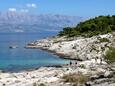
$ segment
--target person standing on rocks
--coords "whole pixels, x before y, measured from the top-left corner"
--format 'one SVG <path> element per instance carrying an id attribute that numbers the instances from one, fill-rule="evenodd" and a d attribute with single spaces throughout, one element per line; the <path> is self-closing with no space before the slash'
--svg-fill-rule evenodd
<path id="1" fill-rule="evenodd" d="M 77 66 L 77 61 L 75 61 L 75 65 Z"/>
<path id="2" fill-rule="evenodd" d="M 96 63 L 97 63 L 98 57 L 96 55 L 95 62 Z"/>
<path id="3" fill-rule="evenodd" d="M 102 64 L 103 60 L 104 59 L 100 58 L 100 64 Z"/>
<path id="4" fill-rule="evenodd" d="M 70 67 L 72 65 L 72 61 L 70 61 Z"/>

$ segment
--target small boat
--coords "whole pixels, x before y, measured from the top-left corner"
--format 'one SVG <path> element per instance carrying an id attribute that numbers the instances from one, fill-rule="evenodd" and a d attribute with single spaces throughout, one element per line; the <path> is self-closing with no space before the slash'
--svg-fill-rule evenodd
<path id="1" fill-rule="evenodd" d="M 14 49 L 18 47 L 16 46 L 9 46 L 10 49 Z"/>

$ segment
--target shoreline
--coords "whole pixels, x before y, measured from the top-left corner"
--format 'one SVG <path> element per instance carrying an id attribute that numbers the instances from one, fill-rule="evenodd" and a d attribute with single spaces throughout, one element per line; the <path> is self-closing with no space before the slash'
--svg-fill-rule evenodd
<path id="1" fill-rule="evenodd" d="M 67 38 L 51 38 L 35 41 L 32 43 L 27 45 L 25 48 L 29 49 L 39 49 L 57 56 L 60 58 L 65 59 L 65 58 L 70 60 L 77 61 L 77 65 L 75 62 L 70 63 L 72 64 L 57 65 L 41 67 L 32 69 L 28 71 L 23 71 L 15 73 L 7 73 L 9 72 L 4 73 L 0 73 L 0 86 L 4 86 L 5 83 L 5 86 L 39 86 L 41 83 L 45 85 L 46 86 L 72 86 L 72 83 L 65 83 L 63 79 L 61 78 L 65 76 L 65 75 L 76 74 L 80 74 L 84 76 L 88 76 L 89 78 L 89 80 L 84 83 L 88 85 L 86 86 L 115 86 L 115 64 L 109 65 L 106 61 L 102 56 L 108 49 L 105 45 L 111 46 L 113 41 L 114 40 L 112 40 L 114 36 L 111 35 L 113 34 L 106 34 L 104 35 L 97 36 L 90 38 L 76 38 L 70 41 L 69 42 Z M 98 39 L 100 37 L 104 37 L 109 38 L 110 42 L 108 42 L 100 43 Z M 105 48 L 102 52 L 103 47 Z M 66 55 L 67 57 L 64 56 Z M 98 54 L 98 59 L 97 57 Z M 77 60 L 82 60 L 80 61 Z M 93 48 L 92 46 L 93 44 Z"/>
<path id="2" fill-rule="evenodd" d="M 70 58 L 70 56 L 60 53 L 56 53 L 56 52 L 51 50 L 45 49 L 42 47 L 38 47 L 34 46 L 36 47 L 30 46 L 24 47 L 27 49 L 38 49 L 49 53 L 53 55 L 55 55 L 60 58 L 63 59 L 72 60 L 76 60 L 80 61 L 80 60 L 72 58 Z"/>
<path id="3" fill-rule="evenodd" d="M 2 70 L 0 70 L 0 73 L 15 73 L 26 72 L 30 72 L 35 70 L 39 70 L 41 68 L 51 68 L 49 67 L 58 68 L 62 68 L 63 66 L 67 66 L 69 64 L 60 64 L 56 65 L 49 65 L 43 66 L 32 68 L 25 69 L 14 71 L 6 70 L 8 71 Z"/>
<path id="4" fill-rule="evenodd" d="M 5 83 L 5 86 L 33 86 L 33 84 L 36 84 L 38 86 L 42 83 L 46 85 L 47 86 L 72 86 L 70 85 L 72 84 L 68 85 L 64 82 L 63 83 L 62 77 L 67 74 L 70 74 L 79 73 L 79 72 L 84 75 L 88 75 L 87 74 L 94 78 L 94 81 L 92 82 L 93 81 L 88 81 L 88 83 L 93 84 L 93 85 L 90 86 L 95 86 L 94 84 L 97 84 L 95 83 L 94 83 L 96 80 L 98 84 L 97 86 L 104 86 L 101 84 L 105 84 L 106 82 L 104 82 L 107 78 L 107 82 L 108 84 L 105 86 L 109 86 L 110 82 L 111 82 L 112 86 L 114 86 L 115 84 L 115 83 L 112 82 L 115 80 L 115 78 L 114 73 L 110 70 L 108 70 L 108 64 L 104 64 L 106 63 L 104 61 L 101 65 L 98 59 L 98 62 L 96 62 L 93 60 L 86 60 L 88 61 L 79 62 L 76 66 L 75 64 L 69 65 L 64 65 L 61 67 L 42 67 L 34 69 L 27 71 L 14 72 L 12 73 L 8 72 L 4 73 L 0 73 L 0 86 L 4 86 Z M 112 77 L 111 75 L 112 73 Z M 104 77 L 101 77 L 102 76 Z M 98 78 L 99 77 L 101 78 Z M 61 85 L 62 84 L 64 85 Z"/>
<path id="5" fill-rule="evenodd" d="M 72 57 L 63 53 L 58 53 L 55 51 L 46 49 L 43 47 L 30 46 L 27 46 L 23 48 L 30 49 L 39 49 L 39 50 L 47 52 L 53 55 L 55 55 L 60 58 L 63 59 L 69 60 L 82 61 L 82 60 L 75 58 L 69 58 Z"/>
<path id="6" fill-rule="evenodd" d="M 103 58 L 103 57 L 109 48 L 107 48 L 112 46 L 112 44 L 111 42 L 115 41 L 113 39 L 113 36 L 114 38 L 113 34 L 103 34 L 105 35 L 100 35 L 89 38 L 86 38 L 78 37 L 74 39 L 75 38 L 70 39 L 72 38 L 69 39 L 65 37 L 57 37 L 44 39 L 38 40 L 28 44 L 27 45 L 25 48 L 28 49 L 37 49 L 42 50 L 46 52 L 50 53 L 57 56 L 62 59 L 74 60 L 83 61 L 88 59 L 97 58 L 97 57 L 99 58 Z M 106 38 L 110 40 L 110 42 L 102 42 L 102 44 L 99 40 L 103 38 Z M 104 47 L 104 51 L 103 49 Z"/>

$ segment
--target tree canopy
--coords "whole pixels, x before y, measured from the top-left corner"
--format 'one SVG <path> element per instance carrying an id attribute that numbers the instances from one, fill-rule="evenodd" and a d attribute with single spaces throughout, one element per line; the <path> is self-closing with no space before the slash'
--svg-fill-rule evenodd
<path id="1" fill-rule="evenodd" d="M 105 34 L 110 32 L 115 31 L 115 15 L 111 16 L 107 15 L 109 16 L 100 16 L 87 20 L 84 22 L 80 22 L 77 26 L 73 27 L 67 27 L 63 28 L 63 31 L 60 31 L 58 35 L 60 36 L 64 36 L 64 35 L 69 37 L 78 36 L 91 37 L 95 35 L 101 34 Z"/>

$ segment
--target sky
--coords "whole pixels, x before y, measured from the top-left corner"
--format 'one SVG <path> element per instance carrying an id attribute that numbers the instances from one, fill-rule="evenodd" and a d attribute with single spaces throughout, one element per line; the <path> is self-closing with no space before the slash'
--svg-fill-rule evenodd
<path id="1" fill-rule="evenodd" d="M 14 12 L 22 12 L 34 14 L 56 14 L 67 15 L 74 16 L 89 17 L 103 15 L 111 15 L 115 14 L 115 0 L 0 0 L 0 11 L 3 12 L 11 11 Z"/>

